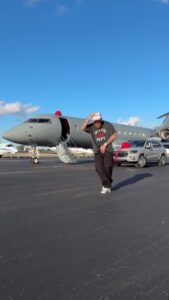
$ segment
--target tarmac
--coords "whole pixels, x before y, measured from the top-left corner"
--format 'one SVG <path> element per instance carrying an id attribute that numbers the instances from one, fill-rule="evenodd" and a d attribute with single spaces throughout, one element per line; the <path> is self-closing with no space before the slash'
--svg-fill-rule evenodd
<path id="1" fill-rule="evenodd" d="M 115 167 L 113 192 L 109 195 L 100 195 L 100 183 L 94 169 L 93 160 L 82 161 L 78 164 L 65 165 L 54 158 L 52 159 L 42 159 L 41 164 L 37 166 L 31 165 L 28 159 L 0 159 L 0 300 L 150 300 L 169 300 L 169 180 L 169 165 L 164 167 L 156 166 L 149 166 L 143 169 L 138 169 L 132 166 Z"/>

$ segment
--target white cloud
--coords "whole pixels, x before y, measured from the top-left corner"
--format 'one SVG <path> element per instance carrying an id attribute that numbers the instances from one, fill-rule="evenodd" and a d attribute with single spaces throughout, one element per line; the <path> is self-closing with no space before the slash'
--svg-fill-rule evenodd
<path id="1" fill-rule="evenodd" d="M 141 121 L 141 118 L 139 117 L 131 117 L 127 120 L 125 120 L 119 119 L 118 122 L 120 124 L 134 126 L 139 126 Z"/>
<path id="2" fill-rule="evenodd" d="M 157 2 L 163 4 L 167 4 L 165 5 L 169 4 L 169 0 L 152 0 L 150 1 Z"/>
<path id="3" fill-rule="evenodd" d="M 25 104 L 19 101 L 13 102 L 0 101 L 0 116 L 11 115 L 11 114 L 16 115 L 28 115 L 33 113 L 39 110 L 40 108 L 40 106 L 34 106 L 31 104 Z"/>
<path id="4" fill-rule="evenodd" d="M 56 9 L 56 16 L 59 17 L 66 15 L 66 14 L 70 13 L 70 9 L 65 5 L 59 4 L 57 4 Z"/>
<path id="5" fill-rule="evenodd" d="M 169 0 L 160 0 L 158 1 L 164 4 L 169 4 Z"/>
<path id="6" fill-rule="evenodd" d="M 44 0 L 24 0 L 25 5 L 29 7 L 32 7 L 43 1 Z"/>

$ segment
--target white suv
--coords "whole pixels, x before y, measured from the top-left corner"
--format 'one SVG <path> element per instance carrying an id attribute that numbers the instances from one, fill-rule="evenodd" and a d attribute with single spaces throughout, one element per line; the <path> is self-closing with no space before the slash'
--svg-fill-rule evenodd
<path id="1" fill-rule="evenodd" d="M 152 139 L 142 140 L 130 140 L 128 141 L 129 147 L 118 151 L 119 152 L 116 158 L 116 161 L 117 165 L 121 165 L 123 163 L 133 163 L 138 167 L 142 168 L 148 163 L 157 163 L 162 166 L 166 165 L 167 156 L 165 147 L 164 147 L 160 141 L 150 138 Z"/>

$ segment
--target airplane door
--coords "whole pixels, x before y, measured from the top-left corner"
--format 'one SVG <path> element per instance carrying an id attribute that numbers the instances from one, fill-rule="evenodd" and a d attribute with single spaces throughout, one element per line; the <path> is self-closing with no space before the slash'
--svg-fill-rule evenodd
<path id="1" fill-rule="evenodd" d="M 68 139 L 70 135 L 70 126 L 68 120 L 65 118 L 59 118 L 59 119 L 61 123 L 61 139 L 64 140 L 68 140 Z"/>

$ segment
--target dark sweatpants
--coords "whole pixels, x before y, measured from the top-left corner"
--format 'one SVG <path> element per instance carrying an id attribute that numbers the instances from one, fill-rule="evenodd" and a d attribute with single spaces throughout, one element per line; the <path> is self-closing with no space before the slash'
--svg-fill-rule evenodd
<path id="1" fill-rule="evenodd" d="M 113 153 L 109 152 L 107 152 L 104 154 L 100 153 L 95 154 L 95 165 L 96 171 L 98 174 L 101 180 L 102 184 L 102 186 L 109 188 L 110 188 L 113 181 L 112 179 L 112 175 L 113 171 L 114 163 Z"/>

